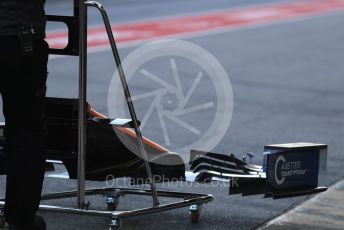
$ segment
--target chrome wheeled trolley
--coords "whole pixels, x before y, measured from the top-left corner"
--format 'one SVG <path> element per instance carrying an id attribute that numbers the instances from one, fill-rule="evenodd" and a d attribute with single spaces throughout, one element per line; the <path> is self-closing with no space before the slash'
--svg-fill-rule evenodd
<path id="1" fill-rule="evenodd" d="M 99 3 L 94 1 L 74 0 L 74 16 L 47 16 L 48 21 L 64 22 L 68 28 L 68 45 L 63 49 L 51 49 L 51 54 L 79 56 L 79 90 L 78 137 L 78 163 L 77 190 L 42 195 L 42 200 L 49 200 L 66 198 L 71 197 L 77 197 L 77 203 L 76 207 L 69 207 L 45 205 L 40 205 L 40 210 L 65 213 L 95 216 L 105 216 L 109 217 L 111 221 L 109 225 L 111 230 L 120 229 L 122 220 L 129 217 L 149 214 L 176 209 L 188 207 L 190 216 L 192 222 L 197 222 L 203 204 L 213 201 L 213 195 L 164 191 L 157 190 L 148 159 L 138 121 L 131 98 L 129 89 L 121 63 L 119 54 L 109 20 L 106 12 L 103 6 Z M 134 129 L 136 134 L 139 148 L 141 153 L 144 158 L 144 165 L 149 180 L 150 190 L 127 188 L 107 188 L 85 189 L 86 138 L 87 104 L 87 8 L 94 7 L 99 11 L 102 17 L 121 82 Z M 137 209 L 126 211 L 118 211 L 116 210 L 120 197 L 125 195 L 148 196 L 152 196 L 152 206 L 147 208 Z M 107 206 L 107 210 L 93 210 L 89 208 L 90 204 L 86 200 L 86 195 L 103 195 L 107 196 L 106 202 Z M 159 204 L 159 197 L 175 198 L 180 200 L 175 202 L 164 204 Z M 4 226 L 4 218 L 3 213 L 4 199 L 0 199 L 0 228 Z"/>

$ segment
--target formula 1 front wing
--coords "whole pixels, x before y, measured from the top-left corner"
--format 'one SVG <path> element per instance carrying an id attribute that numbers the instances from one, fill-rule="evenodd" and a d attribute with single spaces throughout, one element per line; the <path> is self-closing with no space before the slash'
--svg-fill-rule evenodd
<path id="1" fill-rule="evenodd" d="M 275 199 L 307 195 L 320 192 L 326 191 L 327 187 L 318 187 L 318 174 L 321 167 L 320 161 L 324 159 L 324 154 L 327 149 L 327 145 L 323 145 L 310 143 L 290 143 L 292 144 L 273 145 L 265 146 L 264 155 L 264 162 L 263 166 L 246 163 L 245 159 L 239 159 L 232 154 L 228 155 L 202 151 L 192 150 L 190 156 L 190 168 L 196 176 L 195 180 L 199 182 L 209 183 L 213 180 L 229 181 L 229 195 L 240 194 L 244 196 L 263 194 L 265 199 L 271 197 Z"/>

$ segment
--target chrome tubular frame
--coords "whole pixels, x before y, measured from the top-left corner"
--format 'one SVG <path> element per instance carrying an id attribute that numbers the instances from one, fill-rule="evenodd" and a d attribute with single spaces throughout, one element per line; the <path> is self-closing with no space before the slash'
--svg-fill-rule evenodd
<path id="1" fill-rule="evenodd" d="M 147 160 L 147 156 L 133 103 L 132 103 L 129 89 L 121 63 L 119 54 L 107 14 L 103 6 L 99 3 L 94 1 L 74 0 L 74 2 L 79 1 L 79 56 L 79 106 L 78 129 L 78 177 L 77 190 L 42 195 L 42 200 L 49 200 L 66 198 L 71 197 L 77 197 L 77 208 L 60 206 L 40 205 L 40 210 L 55 212 L 96 216 L 107 216 L 111 218 L 110 229 L 120 229 L 121 219 L 136 216 L 155 213 L 170 210 L 192 206 L 193 209 L 190 208 L 190 214 L 194 214 L 199 215 L 199 212 L 195 213 L 191 213 L 196 205 L 200 205 L 213 201 L 213 196 L 208 194 L 203 194 L 187 193 L 167 191 L 157 191 L 150 166 Z M 127 104 L 137 137 L 139 148 L 144 159 L 144 163 L 147 174 L 150 180 L 150 190 L 125 188 L 108 188 L 85 189 L 86 185 L 85 180 L 86 146 L 87 85 L 87 7 L 95 7 L 101 13 L 109 40 L 125 96 Z M 126 195 L 151 196 L 153 201 L 152 207 L 126 211 L 115 211 L 89 210 L 89 202 L 86 202 L 86 195 L 103 195 L 115 197 L 117 199 Z M 158 198 L 159 197 L 178 198 L 183 200 L 161 205 Z M 0 211 L 4 206 L 4 199 L 0 199 Z M 201 210 L 197 208 L 194 210 Z"/>
<path id="2" fill-rule="evenodd" d="M 138 121 L 134 107 L 131 97 L 129 89 L 125 76 L 122 66 L 118 50 L 115 41 L 109 20 L 106 12 L 104 8 L 100 3 L 93 1 L 87 1 L 84 5 L 97 8 L 100 12 L 102 16 L 105 26 L 113 54 L 115 60 L 118 73 L 121 81 L 127 104 L 133 124 L 135 132 L 136 133 L 140 151 L 144 159 L 144 163 L 147 174 L 149 178 L 149 181 L 152 192 L 153 203 L 154 207 L 159 205 L 158 196 L 157 197 L 156 187 L 148 160 L 147 154 L 143 144 L 142 135 L 140 130 Z"/>
<path id="3" fill-rule="evenodd" d="M 79 0 L 79 31 L 80 35 L 79 37 L 80 41 L 79 46 L 79 99 L 78 138 L 78 172 L 77 176 L 78 180 L 78 189 L 77 200 L 78 208 L 82 210 L 85 206 L 85 181 L 86 147 L 86 130 L 87 96 L 87 7 L 84 0 Z"/>

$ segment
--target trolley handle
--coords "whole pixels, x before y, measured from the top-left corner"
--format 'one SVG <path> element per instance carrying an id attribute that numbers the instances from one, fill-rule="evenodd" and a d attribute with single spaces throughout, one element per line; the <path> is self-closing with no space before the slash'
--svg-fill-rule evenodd
<path id="1" fill-rule="evenodd" d="M 69 16 L 51 15 L 47 15 L 47 21 L 50 22 L 59 22 L 63 23 L 67 26 L 68 32 L 68 42 L 65 48 L 60 49 L 56 48 L 50 48 L 49 51 L 50 54 L 61 55 L 78 56 L 79 54 L 79 17 L 77 16 Z"/>

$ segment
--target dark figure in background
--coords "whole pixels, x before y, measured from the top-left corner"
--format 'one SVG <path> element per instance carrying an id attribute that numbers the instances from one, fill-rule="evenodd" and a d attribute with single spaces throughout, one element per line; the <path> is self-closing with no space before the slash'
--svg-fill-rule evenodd
<path id="1" fill-rule="evenodd" d="M 8 140 L 7 153 L 9 158 L 6 189 L 5 217 L 10 229 L 36 230 L 45 229 L 45 223 L 43 219 L 36 215 L 39 206 L 45 169 L 44 142 L 43 102 L 46 91 L 46 87 L 48 52 L 48 44 L 44 41 L 46 20 L 43 0 L 0 0 L 0 91 L 3 101 L 3 109 L 6 125 L 5 132 Z"/>

